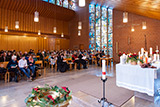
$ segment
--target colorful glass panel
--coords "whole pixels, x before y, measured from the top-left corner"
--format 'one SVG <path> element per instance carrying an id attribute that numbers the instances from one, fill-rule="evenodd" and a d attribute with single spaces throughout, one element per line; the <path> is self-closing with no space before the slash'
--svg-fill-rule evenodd
<path id="1" fill-rule="evenodd" d="M 107 8 L 108 7 L 104 6 L 102 8 L 102 18 L 101 16 L 102 24 L 101 29 L 102 35 L 101 40 L 102 44 L 102 48 L 101 46 L 102 50 L 106 51 L 105 52 L 106 54 L 107 46 Z"/>
<path id="2" fill-rule="evenodd" d="M 63 3 L 63 7 L 68 8 L 68 0 L 64 0 Z"/>
<path id="3" fill-rule="evenodd" d="M 62 6 L 62 0 L 57 0 L 57 3 L 55 3 L 59 6 Z"/>
<path id="4" fill-rule="evenodd" d="M 100 28 L 101 30 L 101 9 L 99 5 L 96 5 L 96 50 L 100 50 L 100 46 L 101 42 L 100 44 L 101 40 L 99 39 L 101 39 L 100 34 L 101 36 Z"/>
<path id="5" fill-rule="evenodd" d="M 112 58 L 113 54 L 113 31 L 112 20 L 113 22 L 112 16 L 113 10 L 112 9 L 108 9 L 108 52 L 110 53 L 108 53 Z"/>
<path id="6" fill-rule="evenodd" d="M 94 41 L 95 35 L 95 5 L 94 4 L 90 4 L 89 6 L 89 10 L 90 16 L 89 17 L 90 29 L 89 38 L 90 36 L 90 41 L 89 48 L 92 50 L 94 50 L 95 46 L 95 39 Z"/>
<path id="7" fill-rule="evenodd" d="M 49 1 L 47 0 L 41 0 L 47 2 Z"/>
<path id="8" fill-rule="evenodd" d="M 69 4 L 69 9 L 75 10 L 76 8 L 76 0 L 68 0 Z"/>
<path id="9" fill-rule="evenodd" d="M 49 3 L 55 4 L 55 0 L 49 0 Z"/>
<path id="10" fill-rule="evenodd" d="M 113 42 L 112 38 L 113 34 L 112 21 L 113 20 L 112 17 L 112 9 L 105 7 L 107 6 L 103 6 L 91 4 L 89 6 L 89 15 L 90 13 L 89 20 L 90 30 L 89 37 L 90 43 L 89 48 L 92 50 L 101 50 L 99 49 L 105 50 L 105 54 L 107 51 L 108 49 L 108 53 L 107 54 L 111 56 L 112 58 L 113 50 L 113 46 L 112 48 L 113 43 L 111 42 Z M 107 30 L 108 28 L 108 32 L 107 34 Z M 96 47 L 95 45 L 96 43 Z"/>

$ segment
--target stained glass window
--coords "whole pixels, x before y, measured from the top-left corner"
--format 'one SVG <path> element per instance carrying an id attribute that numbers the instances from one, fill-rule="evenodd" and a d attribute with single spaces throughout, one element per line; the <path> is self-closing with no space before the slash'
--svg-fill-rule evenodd
<path id="1" fill-rule="evenodd" d="M 55 4 L 55 0 L 49 0 L 49 3 Z"/>
<path id="2" fill-rule="evenodd" d="M 89 48 L 92 50 L 94 50 L 95 46 L 95 5 L 94 4 L 90 4 L 89 7 L 89 12 L 90 16 L 89 17 L 90 27 L 90 31 L 89 35 L 90 39 L 90 43 Z"/>
<path id="3" fill-rule="evenodd" d="M 41 0 L 47 2 L 49 1 L 47 0 Z"/>
<path id="4" fill-rule="evenodd" d="M 75 10 L 76 8 L 76 0 L 68 0 L 69 5 L 69 9 Z"/>
<path id="5" fill-rule="evenodd" d="M 112 30 L 113 32 L 112 23 L 112 9 L 109 8 L 105 6 L 96 5 L 94 4 L 90 4 L 89 7 L 89 11 L 90 17 L 89 15 L 90 34 L 89 32 L 90 41 L 89 48 L 92 50 L 105 50 L 103 51 L 108 52 L 107 54 L 111 56 L 112 56 L 113 50 L 112 43 L 113 45 L 112 41 L 113 43 L 112 36 L 113 34 Z M 108 32 L 107 30 L 108 28 Z"/>
<path id="6" fill-rule="evenodd" d="M 55 3 L 59 6 L 62 6 L 62 0 L 57 0 L 57 3 Z"/>
<path id="7" fill-rule="evenodd" d="M 64 0 L 63 3 L 63 7 L 68 8 L 68 0 Z"/>
<path id="8" fill-rule="evenodd" d="M 112 16 L 113 10 L 112 9 L 108 9 L 108 52 L 110 53 L 107 53 L 111 56 L 112 56 L 113 50 L 113 45 L 112 47 L 113 41 L 112 39 L 113 35 L 113 31 L 112 20 L 113 22 Z"/>
<path id="9" fill-rule="evenodd" d="M 101 32 L 100 33 L 101 25 L 101 9 L 99 5 L 96 5 L 96 50 L 100 50 L 101 39 L 100 41 L 101 37 L 100 35 L 102 34 L 100 34 Z"/>
<path id="10" fill-rule="evenodd" d="M 106 53 L 107 45 L 107 8 L 108 7 L 104 6 L 102 8 L 102 15 L 101 19 L 102 21 L 101 30 L 102 34 L 101 39 L 101 49 L 103 49 Z"/>

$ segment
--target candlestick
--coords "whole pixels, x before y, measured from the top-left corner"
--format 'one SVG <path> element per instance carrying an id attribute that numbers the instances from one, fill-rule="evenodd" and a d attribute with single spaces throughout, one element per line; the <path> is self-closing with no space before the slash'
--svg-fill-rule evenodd
<path id="1" fill-rule="evenodd" d="M 102 79 L 105 80 L 106 78 L 106 61 L 104 60 L 102 60 Z"/>

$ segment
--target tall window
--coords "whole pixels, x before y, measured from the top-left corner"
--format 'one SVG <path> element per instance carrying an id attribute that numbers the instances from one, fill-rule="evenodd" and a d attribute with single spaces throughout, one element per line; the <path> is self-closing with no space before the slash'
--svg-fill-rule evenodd
<path id="1" fill-rule="evenodd" d="M 63 3 L 63 7 L 68 8 L 68 0 L 64 0 Z"/>
<path id="2" fill-rule="evenodd" d="M 55 4 L 55 0 L 49 0 L 49 3 Z"/>
<path id="3" fill-rule="evenodd" d="M 47 0 L 41 0 L 47 2 L 49 1 Z"/>
<path id="4" fill-rule="evenodd" d="M 57 0 L 57 4 L 58 6 L 62 6 L 62 0 Z"/>
<path id="5" fill-rule="evenodd" d="M 69 4 L 69 9 L 75 10 L 76 8 L 76 0 L 68 0 Z"/>
<path id="6" fill-rule="evenodd" d="M 49 1 L 49 3 L 55 4 L 59 6 L 62 6 L 69 9 L 75 10 L 76 8 L 76 0 L 41 0 L 47 2 Z"/>
<path id="7" fill-rule="evenodd" d="M 106 53 L 110 55 L 111 57 L 112 55 L 112 50 L 113 52 L 112 46 L 113 42 L 112 44 L 112 37 L 113 33 L 112 26 L 112 9 L 108 8 L 105 6 L 101 6 L 97 4 L 98 5 L 92 4 L 89 5 L 89 9 L 90 17 L 89 15 L 90 31 L 89 35 L 90 39 L 90 43 L 89 48 L 92 50 L 104 50 L 105 52 Z"/>

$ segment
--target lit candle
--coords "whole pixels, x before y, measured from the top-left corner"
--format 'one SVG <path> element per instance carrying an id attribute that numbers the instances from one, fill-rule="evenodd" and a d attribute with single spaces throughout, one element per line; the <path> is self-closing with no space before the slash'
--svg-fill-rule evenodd
<path id="1" fill-rule="evenodd" d="M 150 47 L 150 54 L 152 57 L 152 47 Z"/>
<path id="2" fill-rule="evenodd" d="M 104 60 L 102 60 L 102 79 L 105 80 L 106 78 L 106 61 Z"/>

